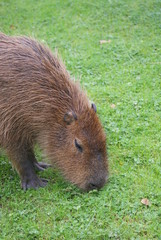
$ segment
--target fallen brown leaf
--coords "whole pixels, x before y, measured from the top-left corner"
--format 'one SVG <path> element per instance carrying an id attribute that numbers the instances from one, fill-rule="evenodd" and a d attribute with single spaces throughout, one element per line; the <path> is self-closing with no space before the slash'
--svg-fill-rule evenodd
<path id="1" fill-rule="evenodd" d="M 100 40 L 100 44 L 110 43 L 111 42 L 110 38 L 109 40 Z"/>
<path id="2" fill-rule="evenodd" d="M 116 106 L 115 104 L 111 104 L 110 106 L 113 110 Z"/>
<path id="3" fill-rule="evenodd" d="M 149 200 L 147 198 L 143 198 L 141 201 L 141 203 L 147 206 L 151 205 L 150 204 Z"/>

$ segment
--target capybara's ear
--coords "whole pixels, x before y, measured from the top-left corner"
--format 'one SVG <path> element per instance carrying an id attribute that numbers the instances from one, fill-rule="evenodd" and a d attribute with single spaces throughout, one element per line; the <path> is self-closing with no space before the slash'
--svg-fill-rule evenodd
<path id="1" fill-rule="evenodd" d="M 95 104 L 93 103 L 92 102 L 91 106 L 96 113 L 97 111 L 97 109 Z"/>
<path id="2" fill-rule="evenodd" d="M 76 114 L 72 111 L 65 113 L 64 117 L 64 121 L 68 124 L 66 125 L 70 125 L 73 121 L 77 120 L 77 118 Z"/>

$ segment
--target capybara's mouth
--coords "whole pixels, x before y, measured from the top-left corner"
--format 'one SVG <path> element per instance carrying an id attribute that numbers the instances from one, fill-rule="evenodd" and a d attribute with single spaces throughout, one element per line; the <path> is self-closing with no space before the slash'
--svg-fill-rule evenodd
<path id="1" fill-rule="evenodd" d="M 106 173 L 106 176 L 101 178 L 101 177 L 96 179 L 92 179 L 88 181 L 87 182 L 86 184 L 78 186 L 80 189 L 86 192 L 88 192 L 94 190 L 99 190 L 104 187 L 104 186 L 106 183 L 108 179 L 108 175 Z"/>

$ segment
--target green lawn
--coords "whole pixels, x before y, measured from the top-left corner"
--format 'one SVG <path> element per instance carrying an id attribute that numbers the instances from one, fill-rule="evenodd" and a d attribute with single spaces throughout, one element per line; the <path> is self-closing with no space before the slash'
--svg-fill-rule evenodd
<path id="1" fill-rule="evenodd" d="M 30 190 L 23 192 L 20 188 L 20 181 L 18 175 L 12 168 L 6 157 L 1 153 L 0 164 L 0 240 L 39 239 L 80 239 L 84 240 L 101 239 L 161 239 L 161 128 L 161 0 L 101 0 L 97 1 L 87 0 L 38 0 L 0 0 L 0 31 L 10 35 L 28 35 L 34 37 L 47 44 L 53 50 L 57 48 L 71 74 L 77 78 L 81 79 L 82 86 L 86 89 L 91 100 L 96 103 L 99 115 L 106 131 L 110 169 L 110 181 L 101 191 L 92 191 L 88 193 L 83 193 L 75 187 L 65 182 L 56 170 L 48 169 L 40 175 L 50 180 L 47 187 L 36 191 Z M 141 203 L 142 198 L 147 198 L 150 202 L 149 207 Z M 100 40 L 107 40 L 105 44 L 100 44 Z M 41 154 L 37 151 L 38 159 L 41 160 Z"/>

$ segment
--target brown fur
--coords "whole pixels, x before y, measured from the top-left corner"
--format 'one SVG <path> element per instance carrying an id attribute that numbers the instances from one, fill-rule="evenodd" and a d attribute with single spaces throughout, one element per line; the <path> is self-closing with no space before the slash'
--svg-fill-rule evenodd
<path id="1" fill-rule="evenodd" d="M 105 184 L 107 177 L 106 139 L 100 122 L 94 108 L 91 105 L 86 95 L 81 89 L 79 84 L 71 80 L 70 76 L 62 62 L 58 58 L 51 53 L 49 49 L 32 39 L 25 37 L 8 37 L 0 32 L 0 146 L 4 148 L 14 166 L 17 170 L 21 178 L 22 185 L 24 189 L 31 187 L 36 188 L 40 186 L 44 186 L 43 181 L 36 176 L 34 166 L 38 164 L 34 156 L 33 148 L 36 142 L 38 143 L 52 164 L 57 166 L 61 171 L 66 179 L 81 188 L 87 190 L 95 188 L 100 188 Z M 76 148 L 76 142 L 80 145 Z M 81 145 L 81 149 L 77 148 Z"/>

